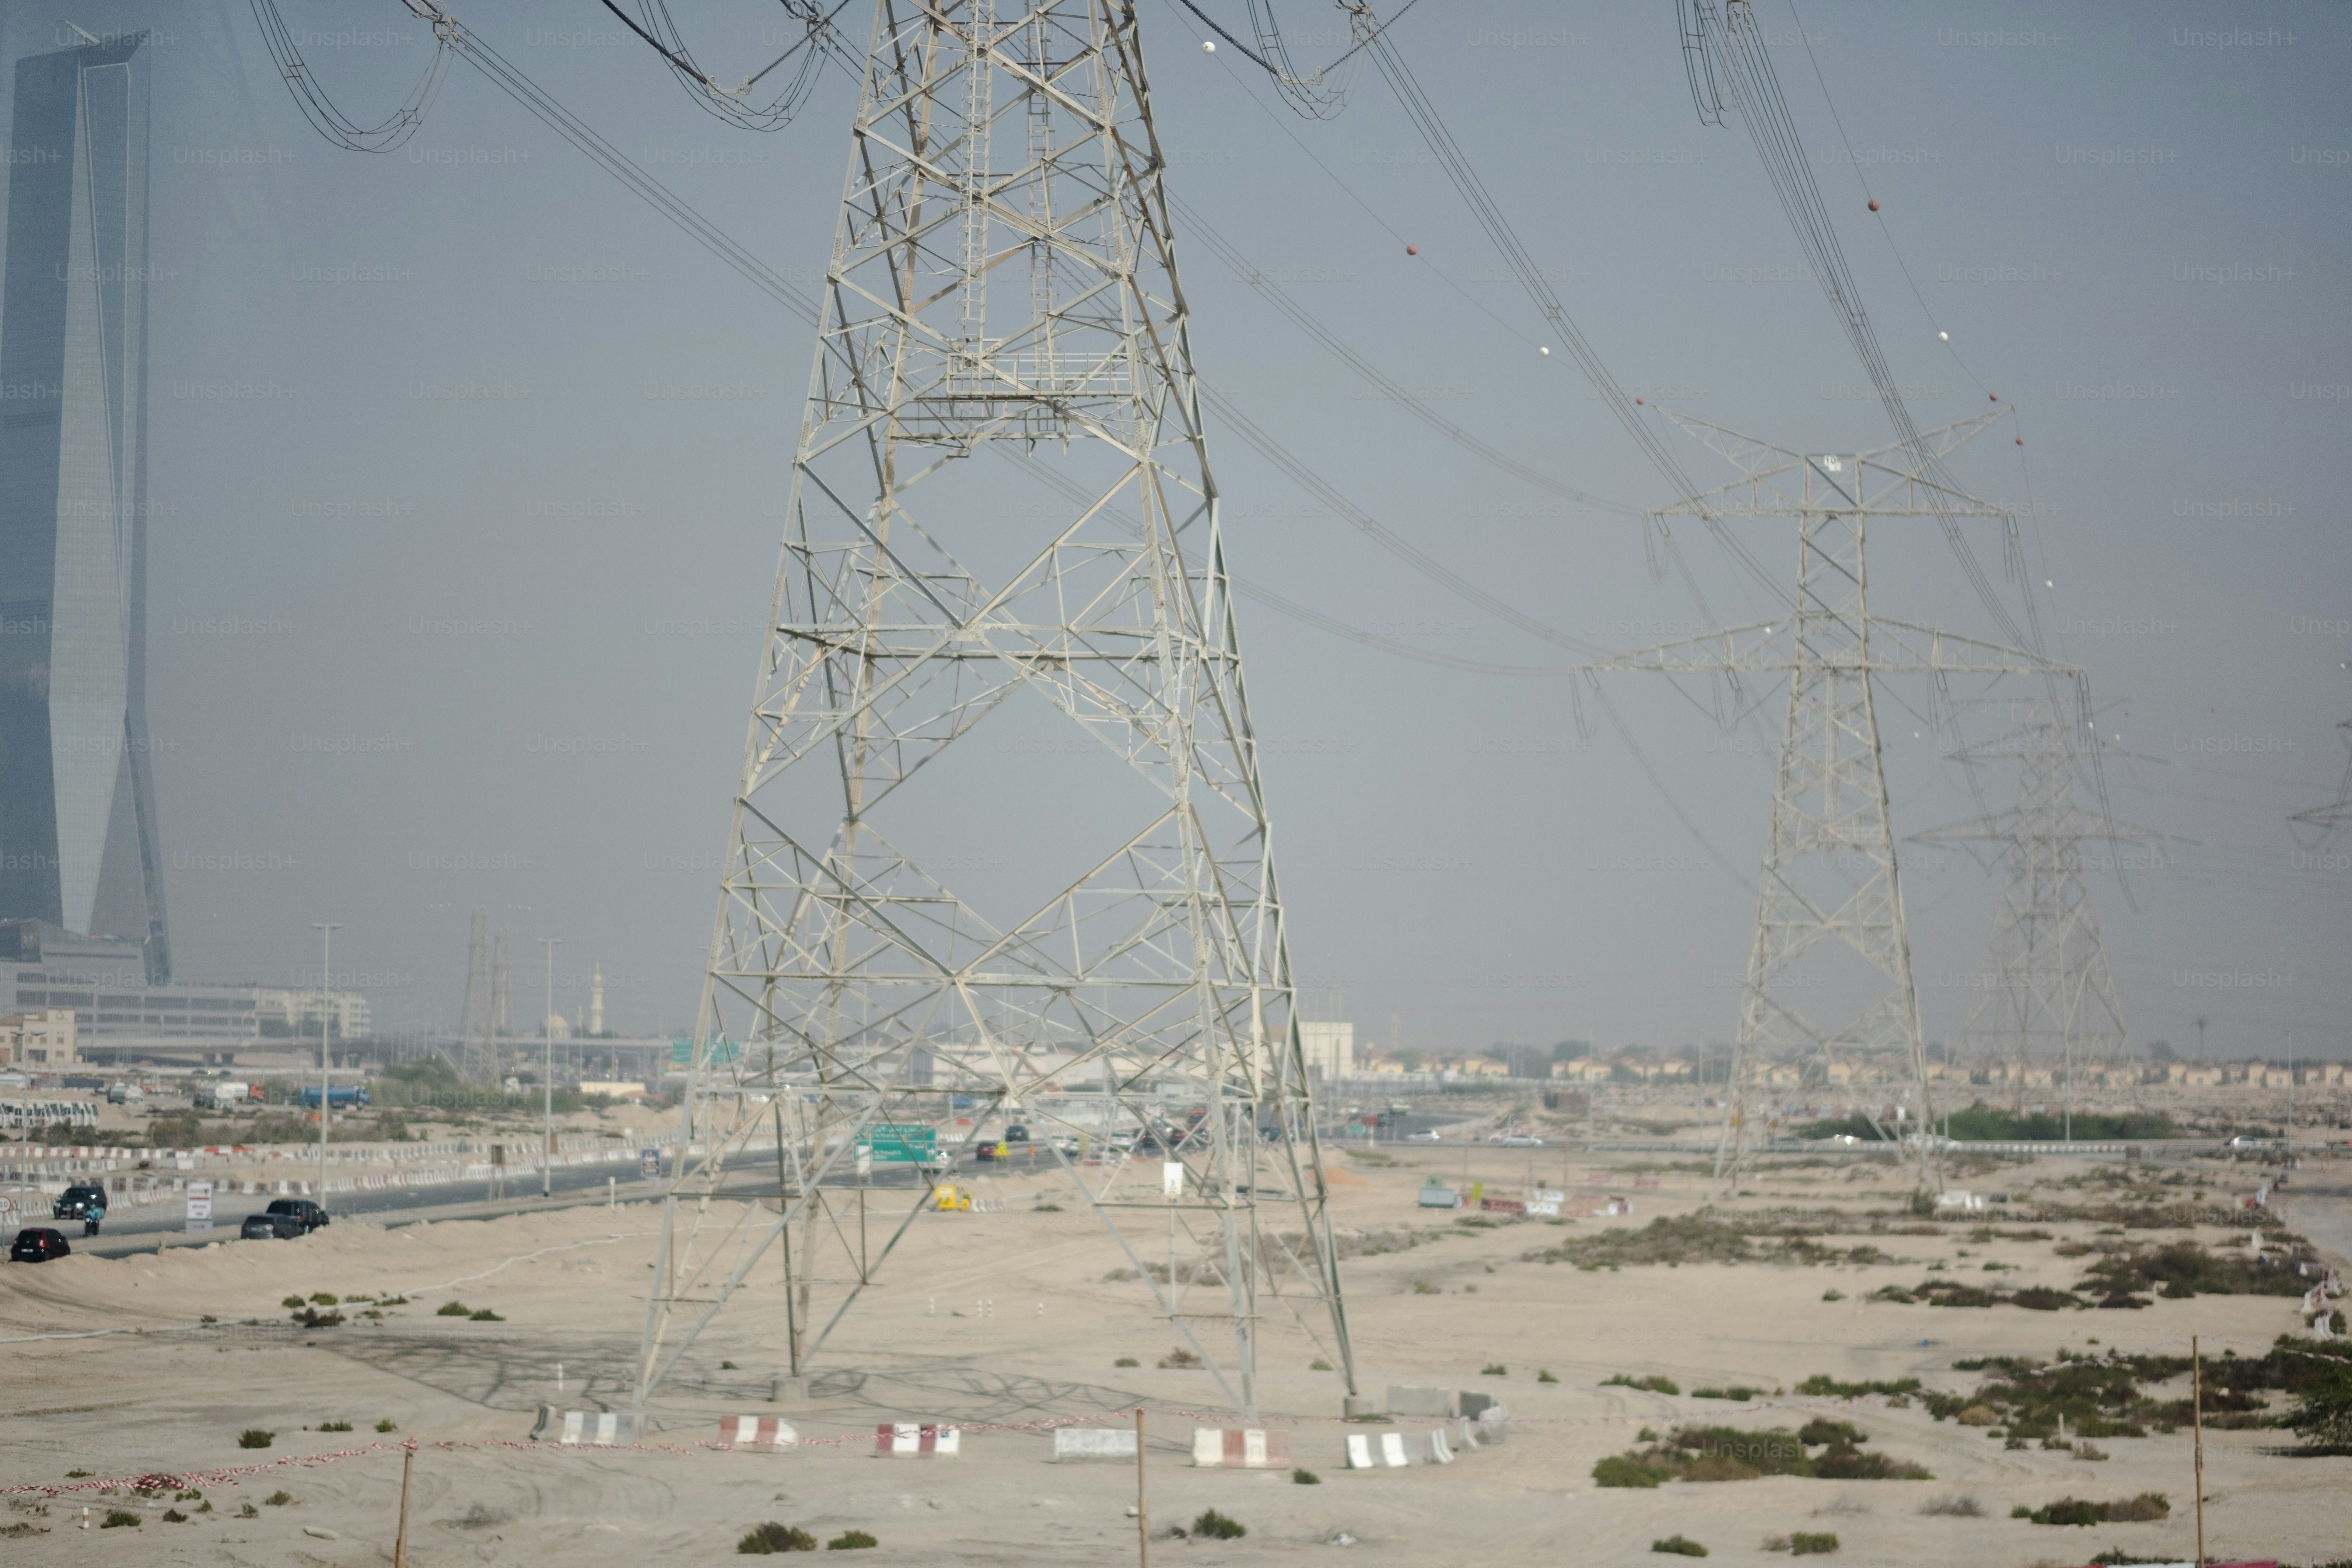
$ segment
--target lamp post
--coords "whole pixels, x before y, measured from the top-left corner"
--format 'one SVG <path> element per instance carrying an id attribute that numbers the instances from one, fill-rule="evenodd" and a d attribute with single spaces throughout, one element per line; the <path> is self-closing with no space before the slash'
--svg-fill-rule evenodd
<path id="1" fill-rule="evenodd" d="M 317 1198 L 323 1200 L 327 1157 L 328 1127 L 331 1111 L 330 1075 L 328 1062 L 328 989 L 331 968 L 331 932 L 340 927 L 340 922 L 312 922 L 313 928 L 320 931 L 322 942 L 322 963 L 320 996 L 321 1098 L 320 1111 L 320 1133 L 318 1148 L 318 1179 L 315 1190 Z"/>
<path id="2" fill-rule="evenodd" d="M 546 1010 L 542 1022 L 542 1032 L 545 1037 L 542 1083 L 545 1129 L 545 1146 L 542 1156 L 542 1199 L 551 1198 L 551 1158 L 554 1148 L 551 1103 L 552 1092 L 552 1039 L 556 1019 L 552 1001 L 552 965 L 553 949 L 562 939 L 539 939 L 546 952 Z"/>

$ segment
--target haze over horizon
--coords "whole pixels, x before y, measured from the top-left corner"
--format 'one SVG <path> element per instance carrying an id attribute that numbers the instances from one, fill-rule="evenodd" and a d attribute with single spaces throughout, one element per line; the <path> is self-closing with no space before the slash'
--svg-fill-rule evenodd
<path id="1" fill-rule="evenodd" d="M 12 62 L 90 35 L 153 29 L 148 708 L 176 973 L 186 979 L 316 983 L 315 921 L 338 921 L 334 983 L 365 991 L 383 1032 L 455 1026 L 473 906 L 512 931 L 523 1011 L 539 996 L 537 938 L 561 937 L 556 1005 L 569 1013 L 601 961 L 607 1015 L 624 1033 L 690 1027 L 814 335 L 461 64 L 410 143 L 379 157 L 337 151 L 304 123 L 240 7 L 104 2 L 8 5 L 0 35 Z M 2093 886 L 2131 1040 L 2234 1056 L 2351 1056 L 2352 840 L 2295 837 L 2286 818 L 2340 797 L 2352 710 L 2352 552 L 2335 482 L 2352 436 L 2352 110 L 2342 89 L 2352 18 L 2311 4 L 2221 19 L 2192 6 L 1984 7 L 1959 28 L 1901 8 L 1774 5 L 1765 11 L 1790 107 L 1895 373 L 1921 426 L 2015 410 L 1952 462 L 1958 480 L 2020 516 L 2019 581 L 1990 523 L 1963 525 L 2011 613 L 2032 594 L 2053 656 L 2088 668 L 2114 815 L 2147 831 L 2103 855 Z M 1495 675 L 1381 652 L 1245 597 L 1238 612 L 1305 1005 L 1429 1052 L 1572 1039 L 1666 1047 L 1732 1036 L 1782 698 L 1730 731 L 1654 677 L 1608 678 L 1619 729 L 1560 674 Z M 1154 110 L 1176 194 L 1213 236 L 1176 233 L 1202 376 L 1348 498 L 1486 593 L 1580 640 L 1622 650 L 1769 616 L 1772 605 L 1704 528 L 1676 529 L 1687 580 L 1634 518 L 1564 504 L 1430 431 L 1292 327 L 1219 258 L 1226 247 L 1444 419 L 1572 488 L 1642 509 L 1675 500 L 1528 302 L 1375 71 L 1334 120 L 1295 117 L 1176 5 L 1144 0 Z M 1699 124 L 1669 8 L 1468 1 L 1408 13 L 1395 35 L 1451 129 L 1616 379 L 1651 404 L 1806 453 L 1867 451 L 1894 439 L 1741 130 Z M 466 19 L 552 95 L 806 292 L 824 281 L 855 87 L 832 68 L 793 125 L 757 135 L 705 116 L 599 5 L 526 1 Z M 1441 660 L 1561 668 L 1577 661 L 1405 568 L 1212 416 L 1209 427 L 1236 575 L 1312 613 Z M 1977 994 L 2000 870 L 1960 846 L 1906 845 L 1904 885 L 1927 1037 L 1954 1041 Z M 429 36 L 391 0 L 305 7 L 314 77 L 362 121 L 401 100 L 430 53 Z M 1900 837 L 2007 806 L 2016 770 L 1958 763 L 1914 689 L 1880 711 Z M 1931 521 L 1873 534 L 1874 609 L 2001 641 Z M 740 5 L 694 22 L 708 57 L 756 69 L 765 10 Z M 954 837 L 959 875 L 1017 885 L 1022 845 Z M 1794 568 L 1785 524 L 1731 523 L 1773 573 Z M 1291 4 L 1303 63 L 1338 13 Z M 1714 453 L 1671 437 L 1697 485 L 1733 477 Z"/>

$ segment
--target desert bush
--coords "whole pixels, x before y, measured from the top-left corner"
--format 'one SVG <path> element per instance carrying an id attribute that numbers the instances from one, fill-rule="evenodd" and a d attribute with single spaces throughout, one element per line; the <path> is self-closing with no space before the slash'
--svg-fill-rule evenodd
<path id="1" fill-rule="evenodd" d="M 1137 1358 L 1129 1356 L 1123 1356 L 1116 1359 L 1113 1364 L 1115 1368 L 1128 1368 L 1139 1366 L 1139 1363 Z"/>
<path id="2" fill-rule="evenodd" d="M 1734 1385 L 1727 1388 L 1702 1387 L 1692 1390 L 1691 1397 L 1746 1402 L 1755 1397 L 1756 1390 L 1746 1385 Z"/>
<path id="3" fill-rule="evenodd" d="M 1538 1384 L 1557 1384 L 1559 1380 L 1548 1370 L 1539 1369 L 1537 1377 Z"/>
<path id="4" fill-rule="evenodd" d="M 1190 1528 L 1192 1536 L 1221 1540 L 1239 1539 L 1246 1535 L 1246 1527 L 1213 1509 L 1208 1509 L 1198 1515 Z"/>
<path id="5" fill-rule="evenodd" d="M 291 1504 L 294 1500 L 292 1494 L 281 1489 L 275 1491 L 264 1500 L 265 1506 L 280 1507 Z"/>
<path id="6" fill-rule="evenodd" d="M 1635 1458 L 1621 1455 L 1607 1457 L 1597 1462 L 1591 1470 L 1596 1486 L 1605 1488 L 1657 1488 L 1668 1476 L 1647 1467 Z"/>
<path id="7" fill-rule="evenodd" d="M 472 1310 L 466 1307 L 459 1301 L 451 1300 L 436 1310 L 436 1315 L 446 1317 L 471 1317 Z"/>
<path id="8" fill-rule="evenodd" d="M 1810 1446 L 1841 1443 L 1853 1445 L 1868 1441 L 1868 1437 L 1849 1422 L 1832 1421 L 1823 1417 L 1815 1417 L 1798 1431 L 1799 1442 Z"/>
<path id="9" fill-rule="evenodd" d="M 387 1417 L 379 1420 L 374 1426 L 374 1430 L 380 1433 L 392 1433 L 397 1430 L 396 1424 Z"/>
<path id="10" fill-rule="evenodd" d="M 1678 1396 L 1682 1391 L 1671 1378 L 1660 1374 L 1635 1378 L 1619 1373 L 1603 1380 L 1600 1386 L 1623 1386 L 1664 1394 Z"/>
<path id="11" fill-rule="evenodd" d="M 488 1308 L 476 1310 L 469 1314 L 469 1321 L 502 1321 L 506 1320 Z"/>
<path id="12" fill-rule="evenodd" d="M 1840 1550 L 1839 1538 L 1832 1532 L 1793 1532 L 1790 1538 L 1790 1549 L 1792 1555 L 1822 1554 L 1833 1553 Z"/>
<path id="13" fill-rule="evenodd" d="M 1198 1354 L 1184 1347 L 1178 1347 L 1170 1352 L 1156 1363 L 1160 1369 L 1185 1369 L 1201 1365 L 1201 1359 Z"/>
<path id="14" fill-rule="evenodd" d="M 242 1431 L 237 1439 L 238 1447 L 248 1449 L 268 1448 L 274 1441 L 275 1432 L 254 1428 Z"/>
<path id="15" fill-rule="evenodd" d="M 2088 1526 L 2104 1522 L 2144 1522 L 2168 1518 L 2168 1501 L 2162 1494 L 2148 1492 L 2126 1500 L 2106 1502 L 2064 1498 L 2025 1513 L 2033 1523 L 2058 1526 Z"/>
<path id="16" fill-rule="evenodd" d="M 1667 1538 L 1653 1541 L 1650 1551 L 1655 1552 L 1703 1558 L 1710 1554 L 1706 1547 L 1681 1535 L 1677 1534 Z"/>
<path id="17" fill-rule="evenodd" d="M 1315 1485 L 1321 1484 L 1319 1476 L 1313 1472 L 1301 1468 L 1295 1468 L 1291 1473 L 1291 1479 L 1294 1484 L 1306 1485 Z"/>
<path id="18" fill-rule="evenodd" d="M 106 1529 L 127 1527 L 141 1527 L 143 1523 L 143 1518 L 135 1512 L 121 1510 L 110 1510 L 104 1518 L 100 1528 Z"/>
<path id="19" fill-rule="evenodd" d="M 1482 1368 L 1481 1375 L 1493 1376 L 1503 1376 L 1507 1375 L 1507 1369 L 1503 1363 L 1489 1363 Z"/>
<path id="20" fill-rule="evenodd" d="M 190 1516 L 186 1513 L 176 1509 L 167 1509 L 161 1517 L 167 1522 L 187 1522 Z"/>
<path id="21" fill-rule="evenodd" d="M 845 1550 L 871 1549 L 878 1546 L 877 1538 L 863 1531 L 852 1530 L 826 1542 L 827 1551 Z"/>
<path id="22" fill-rule="evenodd" d="M 775 1521 L 768 1521 L 756 1526 L 740 1539 L 737 1549 L 740 1554 L 769 1554 L 786 1552 L 814 1551 L 818 1545 L 814 1538 L 804 1530 Z"/>
<path id="23" fill-rule="evenodd" d="M 1824 1374 L 1813 1374 L 1799 1384 L 1796 1391 L 1800 1394 L 1816 1397 L 1854 1398 L 1870 1394 L 1902 1395 L 1916 1393 L 1921 1389 L 1920 1380 L 1915 1377 L 1888 1381 L 1841 1382 Z"/>

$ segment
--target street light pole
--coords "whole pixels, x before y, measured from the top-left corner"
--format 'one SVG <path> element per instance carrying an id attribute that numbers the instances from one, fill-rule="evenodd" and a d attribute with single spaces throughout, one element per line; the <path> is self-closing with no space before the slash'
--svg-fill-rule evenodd
<path id="1" fill-rule="evenodd" d="M 328 1124 L 331 1112 L 330 1076 L 328 1063 L 328 989 L 331 963 L 331 931 L 340 928 L 340 922 L 312 922 L 313 928 L 322 931 L 322 963 L 320 996 L 321 1099 L 320 1110 L 320 1133 L 318 1148 L 318 1176 L 315 1192 L 317 1200 L 323 1200 L 327 1157 Z"/>
<path id="2" fill-rule="evenodd" d="M 542 1199 L 551 1198 L 551 1158 L 555 1142 L 552 1126 L 552 1044 L 555 1017 L 552 1000 L 552 965 L 553 949 L 562 939 L 539 939 L 546 952 L 546 1010 L 542 1022 L 542 1032 L 545 1037 L 542 1086 L 545 1126 L 545 1146 L 542 1156 Z"/>

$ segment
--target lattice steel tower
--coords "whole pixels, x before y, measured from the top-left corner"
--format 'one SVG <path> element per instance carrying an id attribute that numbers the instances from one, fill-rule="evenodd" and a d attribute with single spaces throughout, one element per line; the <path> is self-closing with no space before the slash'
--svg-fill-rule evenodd
<path id="1" fill-rule="evenodd" d="M 1929 677 L 1931 700 L 1956 677 L 2077 673 L 2040 656 L 1876 615 L 1869 609 L 1865 542 L 1872 518 L 2008 517 L 2007 510 L 1954 489 L 1937 476 L 1942 458 L 2003 416 L 1993 412 L 1860 455 L 1806 455 L 1676 415 L 1668 416 L 1741 471 L 1741 479 L 1662 508 L 1658 517 L 1787 518 L 1797 521 L 1798 565 L 1791 613 L 1770 623 L 1731 628 L 1618 657 L 1588 668 L 1705 676 L 1733 684 L 1743 671 L 1780 674 L 1790 682 L 1776 783 L 1714 1179 L 1717 1193 L 1730 1187 L 1773 1133 L 1774 1074 L 1793 1065 L 1803 1082 L 1899 1085 L 1910 1116 L 1887 1132 L 1917 1131 L 1932 1117 L 1932 1102 L 1880 740 L 1876 683 L 1894 674 Z M 1920 1138 L 1906 1144 L 1924 1188 L 1938 1183 L 1937 1145 Z M 1861 1005 L 1842 1017 L 1820 1017 L 1825 997 Z"/>
<path id="2" fill-rule="evenodd" d="M 2077 705 L 2044 698 L 2022 702 L 2020 729 L 1970 757 L 2014 755 L 2021 763 L 2017 801 L 2011 809 L 1914 836 L 1921 843 L 2003 843 L 2005 878 L 1981 977 L 1984 986 L 1962 1028 L 1969 1056 L 2004 1064 L 2014 1103 L 2021 1109 L 2029 1061 L 2038 1057 L 2058 1062 L 2070 1092 L 2086 1066 L 2116 1067 L 2123 1057 L 2127 1038 L 2082 855 L 2085 838 L 2115 843 L 2161 837 L 2083 809 L 2076 801 L 2076 761 L 2098 745 Z"/>
<path id="3" fill-rule="evenodd" d="M 636 1380 L 639 1405 L 733 1298 L 783 1317 L 792 1374 L 803 1370 L 929 1201 L 925 1184 L 871 1185 L 859 1150 L 895 1151 L 919 1124 L 967 1141 L 995 1116 L 1102 1148 L 1154 1138 L 1145 1158 L 1062 1163 L 1237 1407 L 1254 1409 L 1257 1325 L 1282 1302 L 1355 1386 L 1292 997 L 1292 976 L 1189 333 L 1134 8 L 1121 0 L 877 1 L 820 324 L 687 1091 L 689 1155 L 674 1168 Z M 774 1206 L 722 1201 L 730 1164 L 768 1173 Z M 866 1228 L 869 1204 L 892 1208 L 887 1240 Z"/>

